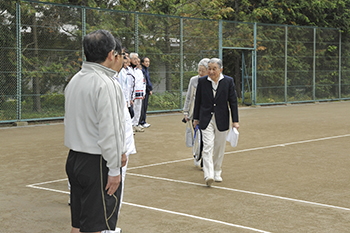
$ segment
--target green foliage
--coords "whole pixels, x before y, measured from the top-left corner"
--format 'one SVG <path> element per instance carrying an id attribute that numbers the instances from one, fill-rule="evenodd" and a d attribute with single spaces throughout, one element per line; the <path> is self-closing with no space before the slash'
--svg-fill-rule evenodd
<path id="1" fill-rule="evenodd" d="M 163 93 L 158 93 L 152 94 L 149 98 L 149 100 L 148 111 L 165 110 L 173 110 L 180 109 L 179 102 L 181 101 L 179 101 L 181 97 L 180 93 L 176 92 L 169 92 L 167 91 Z"/>
<path id="2" fill-rule="evenodd" d="M 31 95 L 27 95 L 22 98 L 21 107 L 21 119 L 33 119 L 37 118 L 60 117 L 64 117 L 64 106 L 65 98 L 63 94 L 55 93 L 48 93 L 40 97 L 42 106 L 42 110 L 39 114 L 37 111 L 33 111 L 32 107 L 33 105 L 33 99 Z M 0 117 L 0 121 L 7 120 L 17 120 L 17 101 L 13 99 L 9 99 L 1 104 Z"/>

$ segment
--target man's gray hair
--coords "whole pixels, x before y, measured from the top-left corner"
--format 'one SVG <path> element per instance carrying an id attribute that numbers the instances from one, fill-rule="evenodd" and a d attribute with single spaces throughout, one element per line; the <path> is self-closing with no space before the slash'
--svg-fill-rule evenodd
<path id="1" fill-rule="evenodd" d="M 220 70 L 223 66 L 223 64 L 221 60 L 222 59 L 216 58 L 211 58 L 209 62 L 208 61 L 208 65 L 210 63 L 214 63 L 218 64 Z"/>
<path id="2" fill-rule="evenodd" d="M 130 53 L 129 57 L 130 55 L 130 59 L 132 59 L 135 55 L 138 59 L 138 54 L 136 53 Z"/>
<path id="3" fill-rule="evenodd" d="M 203 58 L 198 64 L 198 70 L 200 66 L 204 66 L 207 70 L 208 68 L 208 63 L 210 59 L 208 58 Z"/>

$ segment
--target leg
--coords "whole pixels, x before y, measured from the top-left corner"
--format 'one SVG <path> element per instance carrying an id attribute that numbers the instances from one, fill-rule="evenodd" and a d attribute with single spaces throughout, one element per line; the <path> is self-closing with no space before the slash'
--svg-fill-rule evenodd
<path id="1" fill-rule="evenodd" d="M 142 99 L 135 99 L 134 104 L 134 112 L 135 114 L 133 119 L 132 120 L 132 124 L 133 126 L 137 126 L 139 123 L 140 116 L 141 112 L 142 103 Z"/>
<path id="2" fill-rule="evenodd" d="M 80 233 L 80 229 L 79 228 L 75 228 L 73 227 L 71 231 L 71 233 Z"/>
<path id="3" fill-rule="evenodd" d="M 205 179 L 212 178 L 213 180 L 214 176 L 213 155 L 214 143 L 214 136 L 215 138 L 214 132 L 214 128 L 212 122 L 210 122 L 207 128 L 203 130 L 202 131 L 203 149 L 202 153 L 203 165 L 204 177 Z"/>
<path id="4" fill-rule="evenodd" d="M 221 174 L 222 171 L 221 168 L 224 156 L 226 141 L 226 139 L 227 131 L 221 131 L 221 132 L 216 128 L 215 132 L 214 149 L 213 155 L 214 173 L 214 177 L 215 181 L 220 182 L 222 181 Z"/>
<path id="5" fill-rule="evenodd" d="M 146 93 L 145 97 L 146 98 L 142 100 L 141 114 L 140 115 L 139 124 L 142 125 L 146 123 L 145 121 L 145 117 L 146 113 L 145 106 L 147 95 Z"/>

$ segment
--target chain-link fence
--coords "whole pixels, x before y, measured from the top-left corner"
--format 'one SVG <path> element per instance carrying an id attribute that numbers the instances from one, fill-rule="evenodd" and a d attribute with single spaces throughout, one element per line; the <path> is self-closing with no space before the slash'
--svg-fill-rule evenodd
<path id="1" fill-rule="evenodd" d="M 153 112 L 179 110 L 183 108 L 183 100 L 190 78 L 197 74 L 197 64 L 202 58 L 221 57 L 224 63 L 224 73 L 234 77 L 240 101 L 252 104 L 265 104 L 350 99 L 350 77 L 349 42 L 338 29 L 264 24 L 208 20 L 112 10 L 38 2 L 29 0 L 17 1 L 0 1 L 0 8 L 0 95 L 0 122 L 8 122 L 45 119 L 58 119 L 64 117 L 64 88 L 71 77 L 80 69 L 83 59 L 82 39 L 85 34 L 98 29 L 105 29 L 112 32 L 130 52 L 137 52 L 140 57 L 147 56 L 151 60 L 150 74 L 154 89 L 149 104 L 149 111 Z"/>

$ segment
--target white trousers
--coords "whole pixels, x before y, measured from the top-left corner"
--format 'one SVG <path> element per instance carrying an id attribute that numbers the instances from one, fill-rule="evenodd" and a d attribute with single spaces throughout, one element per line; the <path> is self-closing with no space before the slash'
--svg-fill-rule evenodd
<path id="1" fill-rule="evenodd" d="M 227 131 L 218 131 L 215 121 L 215 116 L 213 115 L 211 120 L 209 124 L 206 129 L 202 130 L 203 150 L 202 154 L 203 162 L 204 179 L 209 178 L 214 178 L 214 176 L 221 176 L 221 172 L 222 172 L 221 168 L 224 156 L 226 140 Z"/>
<path id="2" fill-rule="evenodd" d="M 134 111 L 134 117 L 132 119 L 132 126 L 137 126 L 139 123 L 139 121 L 141 113 L 142 103 L 142 99 L 136 99 L 133 101 L 134 103 L 133 107 Z"/>

